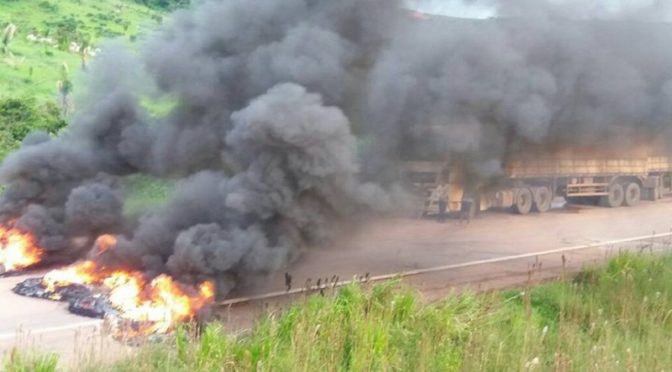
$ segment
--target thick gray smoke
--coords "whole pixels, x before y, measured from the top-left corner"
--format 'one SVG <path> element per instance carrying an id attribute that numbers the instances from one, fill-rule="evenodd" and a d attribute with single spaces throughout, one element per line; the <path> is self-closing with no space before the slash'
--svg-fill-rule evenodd
<path id="1" fill-rule="evenodd" d="M 475 2 L 489 4 L 495 8 L 497 14 L 501 16 L 518 17 L 557 17 L 588 20 L 592 19 L 607 20 L 663 21 L 670 21 L 672 14 L 672 5 L 669 1 L 661 0 L 596 0 L 588 2 L 579 0 L 516 0 L 512 1 L 502 0 L 475 0 Z"/>
<path id="2" fill-rule="evenodd" d="M 672 3 L 665 0 L 595 0 L 591 1 L 575 0 L 404 0 L 405 5 L 409 8 L 424 13 L 465 18 L 522 17 L 530 18 L 551 17 L 579 20 L 625 20 L 630 19 L 640 21 L 672 21 Z"/>
<path id="3" fill-rule="evenodd" d="M 78 256 L 87 249 L 98 234 L 122 232 L 123 223 L 122 210 L 123 199 L 118 183 L 111 177 L 134 173 L 138 169 L 132 164 L 134 159 L 124 154 L 123 138 L 127 137 L 130 129 L 143 123 L 142 115 L 132 90 L 133 74 L 129 67 L 134 65 L 132 57 L 117 45 L 110 45 L 104 58 L 100 60 L 92 71 L 91 88 L 89 102 L 74 120 L 68 131 L 58 138 L 52 139 L 41 133 L 30 134 L 24 141 L 22 148 L 5 159 L 0 170 L 0 178 L 6 188 L 0 199 L 0 219 L 5 223 L 12 222 L 19 228 L 33 232 L 38 238 L 39 245 L 48 251 L 57 253 L 49 256 L 49 260 L 68 260 Z M 74 237 L 86 237 L 90 240 L 84 244 L 73 244 Z"/>
<path id="4" fill-rule="evenodd" d="M 265 94 L 255 99 L 245 108 L 232 114 L 231 127 L 223 140 L 226 145 L 226 157 L 237 171 L 231 176 L 215 171 L 204 171 L 187 178 L 179 186 L 174 199 L 166 206 L 140 223 L 130 240 L 121 241 L 115 250 L 111 250 L 106 258 L 142 267 L 155 272 L 168 272 L 184 281 L 194 281 L 206 278 L 219 278 L 219 288 L 230 288 L 232 281 L 251 275 L 268 273 L 278 269 L 296 257 L 305 244 L 320 242 L 329 237 L 332 222 L 351 215 L 367 203 L 380 203 L 368 206 L 372 210 L 390 205 L 382 191 L 377 191 L 383 200 L 367 197 L 373 185 L 362 185 L 356 179 L 357 166 L 354 155 L 354 137 L 350 132 L 348 120 L 339 108 L 324 105 L 321 97 L 296 84 L 287 83 L 273 87 Z"/>
<path id="5" fill-rule="evenodd" d="M 348 93 L 358 82 L 351 72 L 355 65 L 366 63 L 371 52 L 382 45 L 399 8 L 395 1 L 239 0 L 220 1 L 210 0 L 176 13 L 170 23 L 143 43 L 139 59 L 119 45 L 110 43 L 89 71 L 88 89 L 69 131 L 54 140 L 37 133 L 26 139 L 24 147 L 5 160 L 0 175 L 7 187 L 0 204 L 2 220 L 34 233 L 53 259 L 68 259 L 84 252 L 72 246 L 74 237 L 87 237 L 89 247 L 100 233 L 118 234 L 118 246 L 97 258 L 109 265 L 131 265 L 152 274 L 167 272 L 185 281 L 217 278 L 221 294 L 227 292 L 241 278 L 277 270 L 295 258 L 304 247 L 329 238 L 337 222 L 362 211 L 383 211 L 391 205 L 389 194 L 376 185 L 360 183 L 355 139 L 343 107 Z M 123 218 L 123 198 L 117 178 L 139 173 L 180 180 L 174 195 L 164 206 L 133 221 Z M 157 118 L 145 113 L 138 97 L 156 90 L 177 102 L 167 115 Z"/>
<path id="6" fill-rule="evenodd" d="M 118 245 L 98 258 L 110 265 L 131 265 L 149 273 L 169 273 L 187 282 L 215 278 L 223 295 L 242 279 L 279 269 L 298 256 L 303 248 L 330 238 L 338 222 L 368 212 L 399 209 L 403 201 L 394 191 L 395 162 L 401 159 L 442 159 L 460 155 L 485 177 L 497 174 L 505 156 L 525 145 L 554 146 L 574 144 L 626 145 L 628 139 L 643 137 L 669 138 L 672 112 L 672 48 L 667 47 L 668 25 L 633 21 L 646 12 L 627 11 L 628 17 L 594 17 L 610 21 L 569 20 L 556 10 L 554 2 L 518 2 L 516 6 L 482 0 L 510 18 L 480 21 L 436 17 L 425 19 L 413 17 L 393 0 L 205 0 L 175 14 L 170 22 L 144 41 L 137 57 L 118 44 L 110 44 L 88 72 L 89 87 L 69 130 L 52 140 L 39 133 L 29 136 L 20 150 L 7 158 L 0 169 L 0 180 L 7 186 L 0 202 L 1 221 L 34 232 L 54 260 L 81 255 L 101 233 L 118 235 Z M 166 204 L 134 221 L 124 218 L 120 178 L 137 173 L 178 180 L 176 192 Z M 170 112 L 158 118 L 145 112 L 139 98 L 152 92 L 176 101 Z M 75 237 L 86 237 L 89 244 L 73 246 Z"/>
<path id="7" fill-rule="evenodd" d="M 535 16 L 483 20 L 472 20 L 435 17 L 398 27 L 389 45 L 380 55 L 372 69 L 367 123 L 376 138 L 385 138 L 372 148 L 367 172 L 375 174 L 394 158 L 445 158 L 451 155 L 463 157 L 472 163 L 474 170 L 485 176 L 497 175 L 506 156 L 528 145 L 554 146 L 573 145 L 596 145 L 615 149 L 649 138 L 672 138 L 670 122 L 672 115 L 672 52 L 666 37 L 672 30 L 671 24 L 634 21 L 586 21 L 538 14 L 538 7 L 552 13 L 557 3 L 510 1 L 482 1 L 497 6 L 501 12 Z M 579 8 L 578 3 L 564 2 L 566 6 Z"/>

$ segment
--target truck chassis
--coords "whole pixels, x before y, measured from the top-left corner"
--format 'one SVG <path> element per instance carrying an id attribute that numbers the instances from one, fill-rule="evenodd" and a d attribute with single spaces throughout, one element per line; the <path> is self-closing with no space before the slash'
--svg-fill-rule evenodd
<path id="1" fill-rule="evenodd" d="M 642 200 L 656 201 L 672 191 L 672 159 L 667 157 L 648 157 L 644 158 L 617 159 L 537 158 L 520 159 L 507 162 L 505 171 L 506 175 L 487 182 L 468 186 L 462 171 L 456 165 L 434 165 L 435 182 L 422 184 L 427 196 L 424 207 L 423 215 L 434 215 L 439 213 L 438 205 L 441 198 L 448 202 L 447 212 L 460 212 L 472 216 L 478 212 L 493 208 L 509 208 L 516 213 L 523 214 L 534 212 L 544 213 L 551 209 L 554 198 L 563 196 L 569 203 L 598 205 L 612 208 L 637 205 Z M 428 165 L 424 164 L 425 171 L 424 180 L 428 180 Z"/>

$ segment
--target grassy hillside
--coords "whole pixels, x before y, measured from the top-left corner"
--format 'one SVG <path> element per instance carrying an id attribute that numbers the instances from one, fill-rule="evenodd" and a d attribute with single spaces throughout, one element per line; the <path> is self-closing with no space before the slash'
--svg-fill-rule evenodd
<path id="1" fill-rule="evenodd" d="M 4 0 L 0 0 L 0 27 L 4 30 L 8 24 L 16 25 L 16 31 L 8 46 L 6 53 L 0 53 L 0 99 L 10 97 L 33 97 L 39 102 L 58 99 L 58 82 L 63 80 L 63 64 L 67 65 L 71 75 L 81 69 L 84 52 L 75 52 L 76 47 L 70 50 L 73 42 L 82 50 L 89 47 L 90 51 L 87 58 L 93 58 L 100 41 L 105 38 L 120 37 L 133 40 L 144 31 L 162 21 L 162 13 L 130 0 Z"/>
<path id="2" fill-rule="evenodd" d="M 19 146 L 26 135 L 36 129 L 55 134 L 67 125 L 68 115 L 73 109 L 69 96 L 83 87 L 77 86 L 77 75 L 83 73 L 83 68 L 94 59 L 102 42 L 110 38 L 121 38 L 132 44 L 140 36 L 158 25 L 170 9 L 188 4 L 186 0 L 0 0 L 0 160 Z M 150 182 L 137 178 L 129 181 L 129 213 L 138 213 L 147 206 L 166 197 L 163 184 Z"/>
<path id="3" fill-rule="evenodd" d="M 324 371 L 659 371 L 672 367 L 672 344 L 668 341 L 672 327 L 672 292 L 669 287 L 672 277 L 672 257 L 624 255 L 613 260 L 606 268 L 586 271 L 571 281 L 552 283 L 529 289 L 482 295 L 464 294 L 452 296 L 438 303 L 425 304 L 415 292 L 401 289 L 394 283 L 378 286 L 369 291 L 353 285 L 325 297 L 316 296 L 291 308 L 283 314 L 273 314 L 262 320 L 251 331 L 237 335 L 228 334 L 221 325 L 211 324 L 198 338 L 183 330 L 169 343 L 151 346 L 137 355 L 113 365 L 80 366 L 85 371 Z M 16 354 L 4 365 L 7 371 L 38 370 L 53 371 L 57 363 L 54 356 L 32 357 Z"/>

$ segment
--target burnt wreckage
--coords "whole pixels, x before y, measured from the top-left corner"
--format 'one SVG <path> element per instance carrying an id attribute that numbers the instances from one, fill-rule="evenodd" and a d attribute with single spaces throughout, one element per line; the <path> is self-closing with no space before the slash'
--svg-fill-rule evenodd
<path id="1" fill-rule="evenodd" d="M 71 284 L 57 287 L 52 290 L 47 287 L 42 278 L 31 278 L 17 284 L 12 290 L 15 293 L 22 296 L 64 302 L 69 302 L 68 309 L 72 314 L 88 317 L 102 319 L 108 316 L 113 316 L 117 315 L 117 311 L 111 306 L 105 294 L 101 291 L 85 285 L 77 284 Z"/>

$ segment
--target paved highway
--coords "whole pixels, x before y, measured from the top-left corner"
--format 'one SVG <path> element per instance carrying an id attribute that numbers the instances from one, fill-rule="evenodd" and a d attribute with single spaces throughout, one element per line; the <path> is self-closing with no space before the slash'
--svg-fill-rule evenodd
<path id="1" fill-rule="evenodd" d="M 324 247 L 307 250 L 298 261 L 286 270 L 292 275 L 294 286 L 302 287 L 310 277 L 313 285 L 317 278 L 338 275 L 342 281 L 366 273 L 377 275 L 472 261 L 590 243 L 668 232 L 672 230 L 672 200 L 668 199 L 655 203 L 645 202 L 634 208 L 606 209 L 595 207 L 577 207 L 558 209 L 543 215 L 534 214 L 521 216 L 497 212 L 483 214 L 468 224 L 453 219 L 443 223 L 427 220 L 407 220 L 397 219 L 376 221 L 342 233 L 343 238 Z M 0 353 L 7 353 L 17 344 L 61 353 L 69 360 L 103 351 L 109 356 L 109 349 L 124 350 L 99 335 L 99 322 L 68 314 L 64 304 L 20 297 L 11 293 L 11 288 L 24 277 L 0 278 Z M 284 271 L 247 285 L 238 294 L 251 295 L 284 289 Z M 421 282 L 413 283 L 423 290 L 445 287 L 448 279 L 445 275 L 426 276 Z M 452 279 L 459 275 L 463 281 L 474 280 L 492 271 L 492 267 L 452 273 Z M 578 261 L 596 258 L 594 253 L 587 255 L 578 255 L 572 258 Z M 86 345 L 86 349 L 77 350 L 75 344 Z M 499 263 L 498 268 L 506 269 L 507 265 Z"/>
<path id="2" fill-rule="evenodd" d="M 295 285 L 303 286 L 308 279 L 315 283 L 316 278 L 338 276 L 343 280 L 351 279 L 355 275 L 379 275 L 492 258 L 647 235 L 672 231 L 672 198 L 656 202 L 643 202 L 637 207 L 611 209 L 588 206 L 575 206 L 567 208 L 558 208 L 546 214 L 515 215 L 505 212 L 491 212 L 483 214 L 467 224 L 454 219 L 441 223 L 429 220 L 388 220 L 374 222 L 343 235 L 347 237 L 326 247 L 310 249 L 287 270 L 292 276 Z M 271 292 L 284 289 L 284 272 L 264 279 L 245 290 L 243 294 Z"/>

